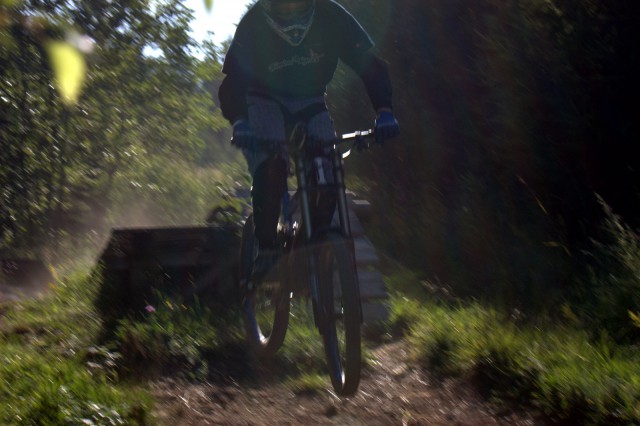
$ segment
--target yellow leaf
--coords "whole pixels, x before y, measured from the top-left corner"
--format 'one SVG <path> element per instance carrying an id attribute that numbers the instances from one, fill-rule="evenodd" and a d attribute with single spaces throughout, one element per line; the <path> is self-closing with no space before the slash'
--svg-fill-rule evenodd
<path id="1" fill-rule="evenodd" d="M 630 318 L 636 327 L 640 328 L 640 314 L 635 313 L 629 310 L 628 313 L 630 317 Z"/>
<path id="2" fill-rule="evenodd" d="M 206 10 L 208 11 L 206 12 L 211 12 L 213 5 L 213 0 L 204 0 Z"/>
<path id="3" fill-rule="evenodd" d="M 75 104 L 78 100 L 85 76 L 86 70 L 86 64 L 83 56 L 78 50 L 68 43 L 59 41 L 48 41 L 45 46 L 48 53 L 51 66 L 53 70 L 56 87 L 64 102 L 68 104 Z"/>

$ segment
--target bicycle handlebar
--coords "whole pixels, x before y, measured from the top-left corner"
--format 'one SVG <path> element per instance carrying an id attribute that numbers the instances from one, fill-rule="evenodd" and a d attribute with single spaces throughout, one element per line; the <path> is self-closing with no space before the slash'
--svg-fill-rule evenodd
<path id="1" fill-rule="evenodd" d="M 346 158 L 354 147 L 360 151 L 369 148 L 371 139 L 375 137 L 375 129 L 368 129 L 366 130 L 358 130 L 353 132 L 340 135 L 334 140 L 321 142 L 315 141 L 311 145 L 323 147 L 330 147 L 345 143 L 353 142 L 353 146 L 341 155 Z M 307 141 L 306 127 L 303 123 L 299 123 L 293 128 L 288 141 L 279 142 L 273 141 L 267 141 L 263 146 L 268 151 L 275 152 L 279 146 L 284 145 L 301 150 Z M 234 144 L 233 138 L 230 143 Z"/>
<path id="2" fill-rule="evenodd" d="M 370 142 L 375 136 L 375 129 L 368 129 L 366 130 L 358 130 L 353 132 L 340 135 L 334 140 L 320 142 L 316 141 L 312 142 L 312 145 L 323 147 L 331 147 L 346 143 L 352 143 L 352 146 L 343 154 L 343 158 L 346 158 L 354 147 L 359 151 L 369 148 Z M 286 145 L 300 149 L 307 143 L 307 136 L 303 127 L 296 127 L 292 132 L 288 143 L 285 142 Z M 279 144 L 275 143 L 272 145 L 272 149 Z"/>
<path id="3" fill-rule="evenodd" d="M 355 147 L 359 151 L 369 148 L 370 144 L 370 139 L 373 139 L 375 137 L 375 133 L 374 129 L 370 129 L 366 130 L 361 130 L 346 134 L 341 135 L 339 138 L 339 142 L 353 142 L 352 148 L 341 154 L 343 159 L 349 156 L 353 147 Z"/>
<path id="4" fill-rule="evenodd" d="M 343 141 L 366 139 L 374 137 L 375 132 L 374 129 L 370 129 L 366 130 L 361 130 L 346 134 L 341 135 L 340 139 Z"/>

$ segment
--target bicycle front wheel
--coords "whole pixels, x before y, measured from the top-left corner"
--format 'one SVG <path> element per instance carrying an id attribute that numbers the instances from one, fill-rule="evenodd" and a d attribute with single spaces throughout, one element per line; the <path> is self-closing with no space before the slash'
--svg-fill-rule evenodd
<path id="1" fill-rule="evenodd" d="M 361 357 L 361 312 L 360 297 L 354 258 L 348 239 L 337 233 L 331 233 L 318 245 L 317 256 L 318 261 L 317 265 L 321 312 L 320 330 L 322 334 L 328 368 L 334 390 L 340 395 L 352 395 L 357 391 L 360 379 Z"/>
<path id="2" fill-rule="evenodd" d="M 240 260 L 240 280 L 242 295 L 242 313 L 246 337 L 252 352 L 258 357 L 262 358 L 271 356 L 281 347 L 287 331 L 290 306 L 290 295 L 282 278 L 281 269 L 277 264 L 274 270 L 259 280 L 253 279 L 251 275 L 254 261 L 257 251 L 257 243 L 254 234 L 253 216 L 249 216 L 243 227 Z"/>

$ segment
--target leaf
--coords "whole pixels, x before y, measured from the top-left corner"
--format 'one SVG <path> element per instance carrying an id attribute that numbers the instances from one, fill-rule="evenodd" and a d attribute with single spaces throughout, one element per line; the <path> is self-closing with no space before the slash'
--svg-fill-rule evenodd
<path id="1" fill-rule="evenodd" d="M 628 312 L 629 316 L 633 323 L 635 327 L 636 327 L 640 328 L 640 314 L 635 313 L 629 310 Z"/>
<path id="2" fill-rule="evenodd" d="M 45 46 L 47 52 L 49 56 L 50 63 L 54 73 L 55 85 L 64 102 L 68 104 L 75 104 L 78 100 L 85 77 L 86 71 L 86 64 L 84 58 L 80 52 L 69 43 L 58 41 L 48 41 Z"/>
<path id="3" fill-rule="evenodd" d="M 206 12 L 211 12 L 213 5 L 213 0 L 204 0 L 206 10 L 208 11 Z"/>

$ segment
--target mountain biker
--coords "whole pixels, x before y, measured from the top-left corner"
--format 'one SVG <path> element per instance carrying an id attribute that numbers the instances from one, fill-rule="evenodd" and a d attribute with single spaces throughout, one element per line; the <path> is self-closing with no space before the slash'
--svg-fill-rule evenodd
<path id="1" fill-rule="evenodd" d="M 326 87 L 332 78 L 340 59 L 350 67 L 361 77 L 377 116 L 375 122 L 376 140 L 380 142 L 399 135 L 399 126 L 392 109 L 392 87 L 385 63 L 370 51 L 374 43 L 355 18 L 334 0 L 260 0 L 245 13 L 238 26 L 225 58 L 222 70 L 225 76 L 218 92 L 222 114 L 233 126 L 233 144 L 243 150 L 253 181 L 252 200 L 256 238 L 258 242 L 258 256 L 255 261 L 254 273 L 265 273 L 273 264 L 278 253 L 274 250 L 281 198 L 286 185 L 288 170 L 286 152 L 281 155 L 271 155 L 268 148 L 272 143 L 286 141 L 287 126 L 301 121 L 306 122 L 308 139 L 322 142 L 336 140 L 337 136 L 325 102 Z M 320 194 L 317 198 L 312 221 L 315 227 L 330 224 L 335 208 L 335 197 Z"/>

